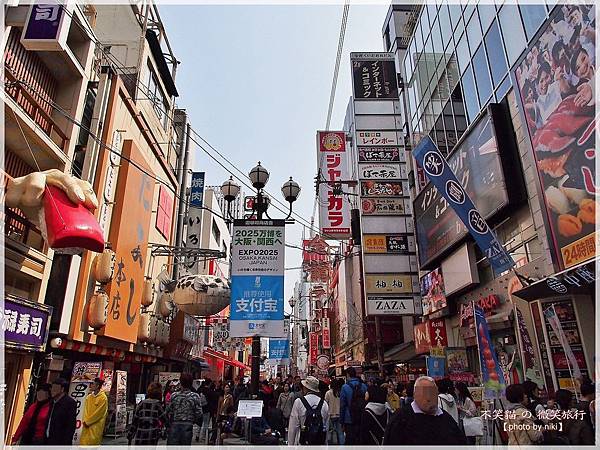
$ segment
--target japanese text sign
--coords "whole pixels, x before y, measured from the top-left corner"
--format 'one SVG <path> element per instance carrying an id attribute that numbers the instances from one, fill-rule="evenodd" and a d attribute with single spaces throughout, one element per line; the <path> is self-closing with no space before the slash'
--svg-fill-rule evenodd
<path id="1" fill-rule="evenodd" d="M 374 147 L 379 146 L 387 147 L 392 146 L 397 146 L 402 144 L 401 140 L 398 135 L 396 131 L 356 131 L 356 146 L 370 146 Z"/>
<path id="2" fill-rule="evenodd" d="M 319 334 L 316 332 L 312 332 L 310 333 L 309 334 L 309 351 L 310 353 L 309 364 L 314 365 L 316 364 L 317 359 L 319 352 L 318 343 L 319 345 Z"/>
<path id="3" fill-rule="evenodd" d="M 204 189 L 205 181 L 205 172 L 193 172 L 190 185 L 190 193 L 189 206 L 191 207 L 202 208 L 203 204 Z"/>
<path id="4" fill-rule="evenodd" d="M 49 320 L 52 313 L 52 307 L 41 304 L 15 298 L 6 298 L 4 304 L 4 310 L 1 314 L 1 325 L 4 333 L 5 345 L 8 348 L 16 348 L 25 350 L 44 351 L 49 329 Z"/>
<path id="5" fill-rule="evenodd" d="M 420 142 L 413 153 L 418 165 L 422 167 L 429 178 L 463 222 L 490 263 L 495 272 L 499 274 L 514 267 L 514 261 L 501 244 L 494 233 L 473 203 L 463 186 L 452 171 L 447 162 L 429 136 L 425 136 Z"/>
<path id="6" fill-rule="evenodd" d="M 413 289 L 411 275 L 406 275 L 372 274 L 368 274 L 365 276 L 366 280 L 366 289 L 367 293 L 372 294 L 403 293 L 412 293 Z"/>
<path id="7" fill-rule="evenodd" d="M 204 194 L 205 172 L 193 172 L 192 177 L 189 195 L 189 206 L 186 221 L 187 228 L 185 246 L 186 248 L 195 249 L 200 248 L 201 242 L 201 228 L 203 209 L 202 209 Z M 198 274 L 199 270 L 198 266 L 199 262 L 195 256 L 182 265 L 182 272 L 192 275 Z"/>
<path id="8" fill-rule="evenodd" d="M 427 320 L 429 331 L 430 340 L 432 346 L 441 347 L 447 347 L 448 343 L 446 327 L 444 319 L 437 319 L 433 320 Z"/>
<path id="9" fill-rule="evenodd" d="M 427 375 L 435 379 L 442 378 L 445 376 L 445 358 L 437 356 L 426 356 L 427 364 Z"/>
<path id="10" fill-rule="evenodd" d="M 372 234 L 368 235 L 363 235 L 363 246 L 365 253 L 396 253 L 405 254 L 409 252 L 408 239 L 406 235 L 379 235 Z"/>
<path id="11" fill-rule="evenodd" d="M 401 154 L 398 148 L 394 147 L 362 147 L 358 149 L 358 163 L 369 162 L 404 162 L 404 153 Z"/>
<path id="12" fill-rule="evenodd" d="M 429 353 L 431 346 L 431 344 L 429 332 L 429 328 L 427 322 L 423 322 L 415 325 L 414 324 L 413 333 L 415 345 L 415 350 L 416 354 L 420 354 Z"/>
<path id="13" fill-rule="evenodd" d="M 283 300 L 284 286 L 285 224 L 283 220 L 239 220 L 234 220 L 232 248 L 232 271 L 230 333 L 232 337 L 262 336 L 267 337 L 282 337 L 284 329 L 284 304 Z"/>
<path id="14" fill-rule="evenodd" d="M 142 153 L 131 140 L 125 140 L 123 146 L 123 156 L 117 184 L 116 203 L 112 218 L 110 240 L 116 253 L 115 275 L 107 290 L 109 301 L 107 324 L 101 332 L 105 336 L 133 343 L 137 342 L 138 325 L 146 263 L 150 224 L 152 216 L 152 203 L 155 183 L 147 173 L 151 172 Z M 129 160 L 135 161 L 146 173 L 131 164 Z"/>
<path id="15" fill-rule="evenodd" d="M 404 199 L 398 198 L 365 198 L 361 200 L 361 210 L 363 215 L 395 215 L 393 216 L 408 214 Z"/>
<path id="16" fill-rule="evenodd" d="M 353 94 L 355 99 L 371 99 L 375 100 L 394 99 L 398 99 L 398 91 L 394 53 L 356 53 L 352 52 L 350 56 L 352 65 L 353 87 Z"/>
<path id="17" fill-rule="evenodd" d="M 349 163 L 349 156 L 346 150 L 346 132 L 317 131 L 317 157 L 320 180 L 318 189 L 320 206 L 319 213 L 321 231 L 324 235 L 342 239 L 349 238 L 351 234 L 350 217 L 350 205 L 348 199 L 341 195 L 334 195 L 334 185 L 343 181 L 346 182 L 350 180 Z"/>
<path id="18" fill-rule="evenodd" d="M 32 4 L 22 33 L 21 42 L 26 49 L 31 50 L 37 50 L 56 51 L 61 50 L 66 43 L 71 22 L 71 18 L 73 7 L 72 5 L 62 5 L 55 3 L 51 4 Z"/>
<path id="19" fill-rule="evenodd" d="M 269 341 L 269 359 L 278 363 L 276 364 L 287 364 L 289 361 L 289 339 L 275 339 L 271 338 Z"/>
<path id="20" fill-rule="evenodd" d="M 367 179 L 388 180 L 393 179 L 406 178 L 406 170 L 404 165 L 389 163 L 359 163 L 359 179 Z"/>

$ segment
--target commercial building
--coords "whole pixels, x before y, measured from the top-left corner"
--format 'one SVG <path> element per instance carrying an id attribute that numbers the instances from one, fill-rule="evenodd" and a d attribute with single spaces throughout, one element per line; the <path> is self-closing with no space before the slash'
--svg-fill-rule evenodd
<path id="1" fill-rule="evenodd" d="M 483 253 L 474 244 L 461 221 L 413 162 L 410 176 L 424 312 L 423 323 L 415 326 L 418 353 L 429 353 L 432 342 L 431 328 L 439 327 L 444 347 L 456 348 L 451 360 L 460 362 L 452 368 L 447 354 L 449 376 L 472 381 L 479 376 L 479 360 L 472 318 L 474 303 L 485 310 L 498 356 L 509 383 L 531 379 L 550 392 L 562 387 L 572 387 L 574 377 L 590 375 L 594 360 L 594 299 L 596 246 L 593 220 L 585 214 L 595 208 L 594 159 L 593 114 L 594 94 L 589 67 L 581 67 L 576 58 L 580 53 L 593 51 L 594 7 L 535 4 L 455 4 L 444 3 L 423 5 L 408 23 L 403 7 L 392 4 L 382 30 L 386 50 L 396 52 L 406 114 L 405 128 L 413 148 L 425 134 L 432 138 L 516 264 L 514 272 L 495 274 Z M 569 360 L 546 316 L 554 310 L 559 317 L 577 363 Z M 574 100 L 578 88 L 593 94 L 579 102 Z M 411 36 L 409 41 L 397 35 L 399 30 L 408 30 Z M 559 67 L 565 76 L 554 81 L 553 75 Z M 556 94 L 548 103 L 548 88 Z"/>

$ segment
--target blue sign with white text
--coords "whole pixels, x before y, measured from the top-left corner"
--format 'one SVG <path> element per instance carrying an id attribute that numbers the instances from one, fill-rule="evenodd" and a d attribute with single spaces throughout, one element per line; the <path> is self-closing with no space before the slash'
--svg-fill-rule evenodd
<path id="1" fill-rule="evenodd" d="M 445 159 L 429 136 L 424 136 L 413 152 L 418 165 L 422 167 L 427 176 L 465 225 L 481 250 L 486 255 L 496 275 L 512 268 L 515 264 L 512 258 L 506 251 L 475 206 L 473 202 L 449 166 Z"/>
<path id="2" fill-rule="evenodd" d="M 233 326 L 233 336 L 245 335 L 250 336 L 254 335 L 261 336 L 281 336 L 283 332 L 284 308 L 284 280 L 282 276 L 268 276 L 262 275 L 256 276 L 232 275 L 231 293 L 230 330 Z M 244 330 L 237 329 L 240 327 L 248 327 Z"/>
<path id="3" fill-rule="evenodd" d="M 282 362 L 289 359 L 289 339 L 269 339 L 269 359 L 274 360 L 283 360 Z"/>
<path id="4" fill-rule="evenodd" d="M 202 208 L 203 204 L 203 200 L 205 179 L 205 172 L 193 172 L 192 175 L 190 187 L 190 199 L 189 204 L 191 207 L 195 207 Z"/>

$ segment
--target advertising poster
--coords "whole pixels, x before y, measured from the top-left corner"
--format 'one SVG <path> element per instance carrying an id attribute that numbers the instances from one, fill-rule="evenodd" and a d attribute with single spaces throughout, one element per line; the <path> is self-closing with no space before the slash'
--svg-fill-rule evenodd
<path id="1" fill-rule="evenodd" d="M 492 342 L 490 336 L 488 325 L 483 310 L 476 306 L 474 309 L 476 334 L 480 359 L 481 377 L 485 389 L 484 396 L 485 399 L 491 399 L 498 398 L 504 394 L 505 386 L 504 375 L 500 367 L 496 353 Z"/>
<path id="2" fill-rule="evenodd" d="M 402 178 L 406 178 L 406 170 L 404 165 L 389 163 L 359 163 L 359 179 L 369 179 L 386 180 Z"/>
<path id="3" fill-rule="evenodd" d="M 423 322 L 415 325 L 414 324 L 413 333 L 415 345 L 415 350 L 416 354 L 422 354 L 429 353 L 431 348 L 431 344 L 429 332 L 429 328 L 427 322 Z"/>
<path id="4" fill-rule="evenodd" d="M 404 194 L 404 190 L 402 182 L 366 181 L 360 181 L 361 197 L 399 197 Z"/>
<path id="5" fill-rule="evenodd" d="M 234 223 L 231 249 L 232 259 L 231 296 L 229 331 L 230 337 L 248 337 L 253 336 L 282 337 L 284 327 L 284 268 L 285 246 L 285 224 L 283 220 L 244 220 L 236 219 Z"/>
<path id="6" fill-rule="evenodd" d="M 445 374 L 445 358 L 436 356 L 426 356 L 427 364 L 427 375 L 435 379 L 444 378 Z"/>
<path id="7" fill-rule="evenodd" d="M 581 375 L 580 363 L 583 359 L 583 352 L 580 352 L 580 357 L 578 361 L 562 328 L 560 320 L 558 316 L 554 304 L 552 306 L 544 310 L 544 316 L 559 344 L 564 352 L 563 354 L 557 353 L 553 353 L 553 360 L 556 369 L 569 369 L 572 378 L 576 379 L 580 379 L 582 374 Z"/>
<path id="8" fill-rule="evenodd" d="M 349 156 L 346 150 L 346 134 L 342 131 L 317 131 L 317 156 L 319 179 L 318 189 L 319 201 L 319 217 L 321 233 L 326 237 L 345 239 L 351 237 L 350 212 L 350 204 L 347 198 L 341 195 L 333 195 L 333 189 L 335 184 L 343 181 L 348 182 L 351 178 L 349 168 Z"/>
<path id="9" fill-rule="evenodd" d="M 400 198 L 365 198 L 361 200 L 361 211 L 363 215 L 392 215 L 396 216 L 410 213 L 405 207 L 404 199 Z"/>
<path id="10" fill-rule="evenodd" d="M 495 273 L 499 274 L 512 268 L 515 264 L 481 214 L 475 206 L 464 187 L 453 172 L 435 144 L 429 136 L 425 136 L 413 152 L 418 165 L 422 167 L 428 177 L 448 203 L 448 207 L 452 208 L 457 214 L 465 225 L 481 250 L 489 261 Z M 478 178 L 484 178 L 483 174 L 479 173 Z M 479 148 L 480 153 L 483 148 Z"/>
<path id="11" fill-rule="evenodd" d="M 406 254 L 409 252 L 408 241 L 408 237 L 405 235 L 377 235 L 374 234 L 370 235 L 362 235 L 363 249 L 365 253 L 385 253 Z"/>
<path id="12" fill-rule="evenodd" d="M 77 405 L 76 426 L 76 430 L 73 437 L 73 445 L 78 445 L 80 440 L 82 428 L 83 410 L 84 400 L 88 393 L 89 386 L 95 378 L 100 376 L 102 363 L 98 362 L 76 362 L 73 367 L 71 381 L 69 387 L 69 396 L 75 400 Z"/>
<path id="13" fill-rule="evenodd" d="M 452 347 L 446 347 L 446 357 L 448 373 L 451 376 L 457 374 L 461 374 L 469 371 L 469 367 L 468 362 L 466 348 Z"/>
<path id="14" fill-rule="evenodd" d="M 394 53 L 356 53 L 352 52 L 350 56 L 352 67 L 353 93 L 355 100 L 368 99 L 381 100 L 398 98 L 398 89 L 395 64 L 395 57 Z"/>
<path id="15" fill-rule="evenodd" d="M 447 306 L 447 300 L 444 291 L 444 282 L 441 269 L 437 268 L 421 278 L 421 284 L 420 288 L 421 292 L 423 307 L 423 314 L 426 315 L 431 314 L 444 308 Z"/>
<path id="16" fill-rule="evenodd" d="M 555 8 L 555 13 L 542 28 L 542 32 L 525 54 L 515 73 L 526 126 L 534 153 L 537 169 L 545 200 L 551 238 L 562 267 L 566 269 L 596 256 L 595 232 L 597 201 L 597 184 L 595 166 L 595 110 L 597 94 L 595 87 L 595 9 L 590 5 L 566 5 Z"/>
<path id="17" fill-rule="evenodd" d="M 403 158 L 403 154 L 401 155 L 398 148 L 394 147 L 376 147 L 372 148 L 368 147 L 362 147 L 358 149 L 358 163 L 369 162 L 405 162 L 400 158 Z"/>

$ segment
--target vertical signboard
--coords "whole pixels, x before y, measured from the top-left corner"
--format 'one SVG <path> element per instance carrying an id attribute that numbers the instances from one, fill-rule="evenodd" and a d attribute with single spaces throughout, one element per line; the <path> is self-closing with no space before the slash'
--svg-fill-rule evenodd
<path id="1" fill-rule="evenodd" d="M 289 363 L 289 339 L 275 339 L 271 338 L 269 341 L 269 359 L 277 365 Z"/>
<path id="2" fill-rule="evenodd" d="M 351 236 L 350 213 L 350 205 L 348 199 L 342 195 L 334 194 L 334 184 L 350 180 L 348 152 L 346 150 L 346 134 L 342 131 L 317 131 L 317 154 L 319 181 L 318 189 L 320 206 L 319 210 L 320 228 L 322 234 L 333 238 L 346 239 Z"/>
<path id="3" fill-rule="evenodd" d="M 190 196 L 189 205 L 190 207 L 201 208 L 203 207 L 204 188 L 205 182 L 205 172 L 193 172 L 192 174 L 190 186 Z"/>
<path id="4" fill-rule="evenodd" d="M 317 359 L 319 352 L 318 343 L 319 345 L 319 334 L 316 332 L 310 332 L 309 335 L 309 365 L 316 365 Z"/>
<path id="5" fill-rule="evenodd" d="M 204 190 L 205 176 L 205 172 L 193 172 L 190 186 L 189 197 L 189 206 L 186 221 L 187 228 L 185 244 L 186 248 L 199 248 L 201 239 L 201 227 L 203 207 Z M 191 275 L 199 274 L 198 266 L 199 262 L 195 259 L 191 259 L 182 265 L 182 272 Z"/>
<path id="6" fill-rule="evenodd" d="M 322 320 L 322 348 L 325 349 L 330 349 L 331 347 L 330 324 L 330 319 L 327 317 L 323 317 Z M 323 311 L 324 315 L 326 310 L 325 308 L 321 311 Z"/>
<path id="7" fill-rule="evenodd" d="M 231 294 L 230 336 L 235 337 L 261 336 L 266 337 L 282 337 L 284 330 L 284 267 L 285 245 L 285 222 L 281 220 L 246 220 L 236 219 L 234 223 L 231 249 L 232 261 Z"/>
<path id="8" fill-rule="evenodd" d="M 89 387 L 96 377 L 100 376 L 102 367 L 102 363 L 98 362 L 76 362 L 73 367 L 70 385 L 68 395 L 76 401 L 76 429 L 73 438 L 73 445 L 78 445 L 81 438 L 84 400 L 88 393 Z"/>
<path id="9" fill-rule="evenodd" d="M 594 6 L 590 4 L 571 8 L 565 7 L 555 8 L 555 12 L 542 28 L 541 32 L 515 69 L 518 92 L 523 108 L 519 108 L 529 135 L 546 206 L 551 238 L 561 267 L 567 268 L 583 262 L 596 256 L 596 215 L 598 184 L 596 179 L 595 156 L 596 150 L 595 125 L 597 91 L 595 87 L 595 21 Z M 543 58 L 536 69 L 538 76 L 532 76 L 533 68 L 531 61 L 538 61 L 538 55 L 553 54 L 551 66 Z M 560 69 L 560 77 L 555 75 Z"/>
<path id="10" fill-rule="evenodd" d="M 127 381 L 127 371 L 118 370 L 115 372 L 116 378 L 116 398 L 115 403 L 116 407 L 115 418 L 115 433 L 119 434 L 124 433 L 127 427 L 127 418 L 126 401 L 127 397 L 126 393 Z"/>
<path id="11" fill-rule="evenodd" d="M 465 225 L 481 250 L 487 257 L 494 271 L 498 274 L 511 269 L 515 264 L 511 257 L 500 243 L 494 233 L 478 210 L 441 153 L 429 136 L 425 136 L 420 142 L 413 153 L 418 165 L 422 167 L 431 181 Z"/>
<path id="12" fill-rule="evenodd" d="M 352 63 L 353 95 L 355 99 L 372 99 L 376 100 L 393 99 L 398 99 L 398 89 L 394 53 L 356 53 L 352 52 L 350 56 Z"/>

